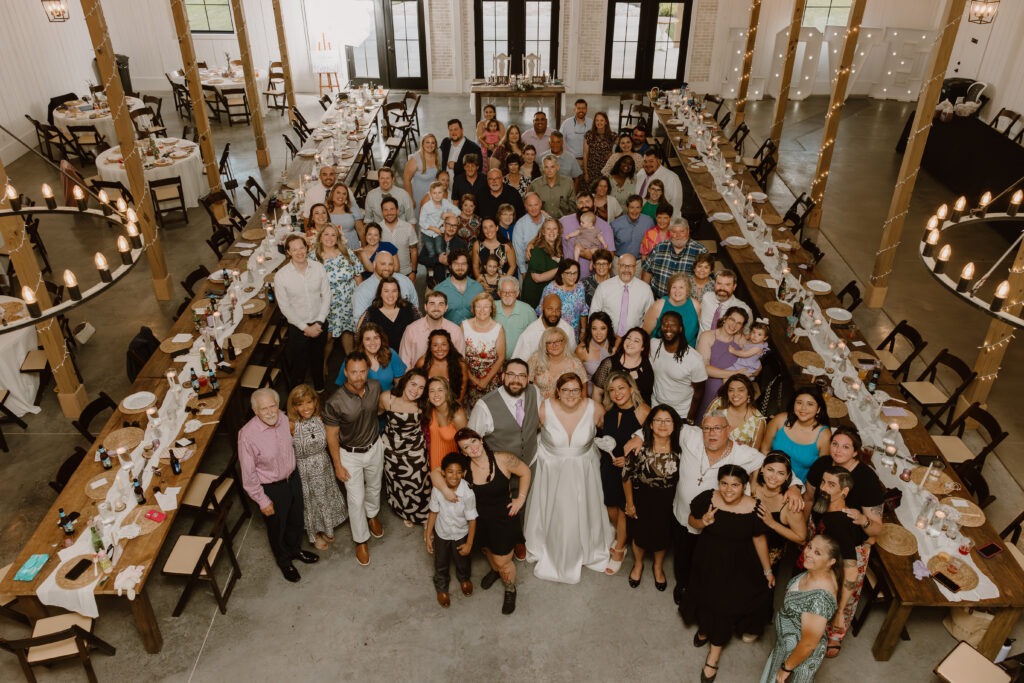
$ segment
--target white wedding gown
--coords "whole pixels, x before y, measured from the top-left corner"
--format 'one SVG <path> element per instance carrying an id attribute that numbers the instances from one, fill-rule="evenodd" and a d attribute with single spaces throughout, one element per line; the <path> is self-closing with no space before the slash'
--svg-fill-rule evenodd
<path id="1" fill-rule="evenodd" d="M 579 583 L 582 565 L 596 571 L 603 571 L 607 564 L 614 531 L 608 520 L 604 504 L 599 468 L 599 454 L 593 442 L 596 433 L 593 402 L 589 401 L 582 416 L 572 435 L 567 433 L 548 400 L 545 409 L 546 421 L 540 432 L 537 449 L 535 474 L 527 503 L 524 532 L 529 562 L 537 562 L 533 572 L 538 578 L 572 584 Z"/>

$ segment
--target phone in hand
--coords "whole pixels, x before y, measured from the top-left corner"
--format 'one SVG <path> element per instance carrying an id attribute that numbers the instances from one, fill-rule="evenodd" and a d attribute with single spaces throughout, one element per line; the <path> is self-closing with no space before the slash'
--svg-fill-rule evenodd
<path id="1" fill-rule="evenodd" d="M 65 576 L 66 580 L 73 581 L 80 577 L 88 567 L 92 565 L 92 561 L 88 559 L 82 559 L 71 568 L 71 569 Z"/>
<path id="2" fill-rule="evenodd" d="M 996 543 L 992 542 L 978 549 L 977 551 L 983 558 L 989 559 L 999 553 L 1004 549 Z"/>
<path id="3" fill-rule="evenodd" d="M 943 573 L 937 573 L 932 576 L 937 582 L 951 592 L 956 593 L 961 590 L 960 586 Z"/>

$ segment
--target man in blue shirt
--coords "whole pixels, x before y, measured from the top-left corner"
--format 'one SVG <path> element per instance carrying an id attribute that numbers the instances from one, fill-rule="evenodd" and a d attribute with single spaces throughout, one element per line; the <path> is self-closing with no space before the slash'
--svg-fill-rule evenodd
<path id="1" fill-rule="evenodd" d="M 641 244 L 645 233 L 655 225 L 650 216 L 642 213 L 643 199 L 638 195 L 633 194 L 628 198 L 625 212 L 610 224 L 614 235 L 615 251 L 619 256 L 628 253 L 639 258 Z"/>
<path id="2" fill-rule="evenodd" d="M 467 277 L 469 269 L 469 261 L 467 253 L 462 250 L 455 250 L 449 254 L 449 277 L 437 285 L 435 291 L 443 292 L 446 296 L 448 301 L 448 307 L 444 317 L 458 326 L 472 315 L 470 305 L 474 297 L 483 292 L 483 287 L 477 280 Z"/>
<path id="3" fill-rule="evenodd" d="M 525 214 L 514 225 L 512 235 L 512 243 L 520 273 L 525 273 L 527 269 L 526 248 L 539 231 L 548 216 L 542 209 L 542 201 L 539 195 L 533 192 L 528 192 L 524 199 Z"/>
<path id="4" fill-rule="evenodd" d="M 395 256 L 386 251 L 379 251 L 374 258 L 374 274 L 367 278 L 357 287 L 353 298 L 354 320 L 358 321 L 362 315 L 371 305 L 375 297 L 379 283 L 382 278 L 392 277 L 399 282 L 401 296 L 408 300 L 413 306 L 418 308 L 418 297 L 413 282 L 406 276 L 395 272 Z"/>
<path id="5" fill-rule="evenodd" d="M 584 136 L 592 127 L 594 119 L 587 117 L 588 105 L 585 99 L 577 99 L 574 104 L 574 116 L 566 119 L 561 124 L 560 131 L 564 136 L 566 146 L 576 159 L 582 161 L 584 148 Z"/>

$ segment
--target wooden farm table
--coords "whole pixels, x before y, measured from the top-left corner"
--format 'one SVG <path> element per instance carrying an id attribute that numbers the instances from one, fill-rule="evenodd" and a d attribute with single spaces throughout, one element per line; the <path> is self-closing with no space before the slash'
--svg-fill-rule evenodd
<path id="1" fill-rule="evenodd" d="M 562 115 L 562 100 L 566 90 L 564 85 L 548 85 L 532 88 L 528 90 L 516 90 L 506 85 L 472 85 L 471 90 L 474 100 L 474 113 L 478 118 L 482 118 L 482 100 L 485 95 L 490 99 L 505 97 L 523 98 L 528 97 L 551 97 L 554 101 L 554 114 L 553 129 L 557 129 L 561 125 Z"/>
<path id="2" fill-rule="evenodd" d="M 890 660 L 912 609 L 916 607 L 981 607 L 996 615 L 977 648 L 986 656 L 993 659 L 1024 611 L 1024 571 L 1008 551 L 987 560 L 974 553 L 978 566 L 999 588 L 1000 596 L 988 600 L 952 602 L 946 599 L 931 580 L 918 581 L 913 576 L 911 567 L 916 556 L 896 556 L 876 546 L 873 552 L 878 553 L 894 598 L 872 648 L 875 659 L 882 661 Z M 710 199 L 708 193 L 717 191 L 711 173 L 690 168 L 680 146 L 684 136 L 665 122 L 673 116 L 671 110 L 657 110 L 657 116 L 672 149 L 682 162 L 682 169 L 707 215 L 730 209 L 724 199 Z M 767 272 L 751 247 L 725 247 L 751 303 L 760 316 L 768 316 L 764 305 L 776 299 L 775 291 L 755 284 L 753 277 Z M 793 359 L 796 351 L 813 349 L 805 336 L 795 341 L 786 336 L 786 318 L 770 316 L 771 342 L 795 382 L 807 377 Z M 810 266 L 811 258 L 799 245 L 789 230 L 774 229 L 775 242 L 787 241 L 793 245 L 789 261 L 794 273 L 803 273 L 803 281 L 823 278 Z M 912 454 L 942 457 L 940 452 L 920 421 L 914 428 L 900 431 Z M 963 529 L 979 548 L 990 542 L 1004 543 L 990 523 L 986 522 L 983 526 Z M 841 332 L 852 349 L 875 353 L 853 325 Z M 719 241 L 731 236 L 743 236 L 736 221 L 713 222 Z M 883 371 L 879 388 L 895 398 L 901 395 L 898 383 L 888 372 Z M 823 309 L 842 305 L 832 292 L 816 296 L 816 303 Z M 744 169 L 739 176 L 747 192 L 760 190 L 749 171 Z M 763 217 L 777 218 L 782 215 L 768 202 L 756 206 Z M 948 462 L 945 472 L 963 486 Z M 733 162 L 734 168 L 743 163 L 738 159 Z M 808 265 L 807 269 L 798 268 L 800 264 Z"/>

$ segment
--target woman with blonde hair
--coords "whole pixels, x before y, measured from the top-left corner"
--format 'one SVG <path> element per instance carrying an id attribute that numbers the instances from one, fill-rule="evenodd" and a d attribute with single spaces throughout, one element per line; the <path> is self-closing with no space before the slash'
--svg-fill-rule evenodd
<path id="1" fill-rule="evenodd" d="M 586 397 L 587 374 L 580 360 L 569 350 L 568 337 L 560 327 L 547 328 L 542 335 L 539 349 L 528 359 L 529 381 L 535 384 L 543 399 L 551 398 L 554 393 L 557 380 L 564 374 L 571 373 L 578 376 Z"/>
<path id="2" fill-rule="evenodd" d="M 680 315 L 683 321 L 684 333 L 688 344 L 692 347 L 696 347 L 697 339 L 700 333 L 699 304 L 693 300 L 690 294 L 690 283 L 689 274 L 682 272 L 678 272 L 669 277 L 666 284 L 667 295 L 656 301 L 646 314 L 642 324 L 645 330 L 655 339 L 661 338 L 661 323 L 662 317 L 666 312 L 674 311 Z"/>
<path id="3" fill-rule="evenodd" d="M 562 226 L 556 219 L 547 218 L 534 238 L 527 245 L 528 272 L 525 273 L 521 299 L 535 309 L 540 302 L 542 293 L 547 284 L 554 279 L 563 256 L 562 235 Z"/>
<path id="4" fill-rule="evenodd" d="M 358 205 L 354 202 L 351 190 L 342 183 L 338 183 L 331 189 L 326 198 L 325 203 L 328 210 L 330 222 L 335 225 L 340 227 L 345 245 L 350 249 L 358 249 L 362 244 L 364 231 L 363 214 Z"/>
<path id="5" fill-rule="evenodd" d="M 471 410 L 478 399 L 500 386 L 499 375 L 506 356 L 506 347 L 503 327 L 494 319 L 495 311 L 495 302 L 489 293 L 481 292 L 472 299 L 469 309 L 473 316 L 461 323 L 466 347 L 465 359 L 469 372 L 469 388 L 466 399 L 466 409 Z"/>
<path id="6" fill-rule="evenodd" d="M 321 405 L 317 392 L 309 385 L 303 384 L 294 388 L 289 394 L 286 405 L 298 472 L 302 486 L 304 508 L 303 512 L 304 526 L 310 541 L 318 550 L 325 550 L 334 539 L 334 530 L 348 519 L 347 507 L 336 481 L 333 465 L 327 451 L 326 430 L 321 418 Z"/>
<path id="7" fill-rule="evenodd" d="M 435 181 L 440 167 L 440 158 L 437 139 L 434 134 L 428 133 L 422 137 L 420 149 L 409 157 L 403 172 L 404 185 L 411 197 L 414 206 L 419 206 L 421 202 L 428 194 L 431 183 Z"/>
<path id="8" fill-rule="evenodd" d="M 361 264 L 356 254 L 347 247 L 341 236 L 341 230 L 334 224 L 325 225 L 316 238 L 313 259 L 320 262 L 326 271 L 331 294 L 326 328 L 328 333 L 324 357 L 326 375 L 326 362 L 332 351 L 334 340 L 340 338 L 346 352 L 352 348 L 352 337 L 355 327 L 352 303 L 356 287 L 362 280 L 362 271 Z"/>

